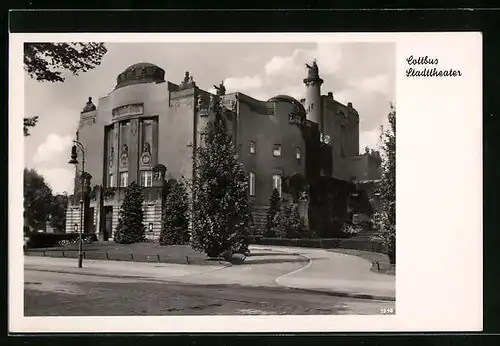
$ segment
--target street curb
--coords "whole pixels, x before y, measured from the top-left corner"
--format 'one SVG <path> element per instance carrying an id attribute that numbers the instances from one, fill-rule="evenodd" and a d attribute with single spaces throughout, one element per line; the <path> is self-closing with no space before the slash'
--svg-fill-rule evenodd
<path id="1" fill-rule="evenodd" d="M 356 293 L 352 293 L 336 291 L 331 291 L 319 289 L 314 289 L 300 288 L 279 284 L 292 290 L 305 292 L 312 293 L 319 293 L 331 296 L 350 298 L 359 299 L 373 300 L 390 301 L 396 301 L 395 297 L 389 296 L 381 296 L 368 294 Z"/>

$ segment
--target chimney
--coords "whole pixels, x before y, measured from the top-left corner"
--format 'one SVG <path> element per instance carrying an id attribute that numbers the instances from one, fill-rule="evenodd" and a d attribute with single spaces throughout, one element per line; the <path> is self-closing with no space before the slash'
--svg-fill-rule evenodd
<path id="1" fill-rule="evenodd" d="M 305 98 L 301 98 L 300 101 L 300 103 L 303 103 L 301 104 L 305 103 L 306 99 Z"/>
<path id="2" fill-rule="evenodd" d="M 347 107 L 349 108 L 353 108 L 352 102 L 348 102 Z"/>
<path id="3" fill-rule="evenodd" d="M 334 100 L 333 95 L 333 93 L 332 92 L 328 92 L 328 98 L 332 100 Z"/>

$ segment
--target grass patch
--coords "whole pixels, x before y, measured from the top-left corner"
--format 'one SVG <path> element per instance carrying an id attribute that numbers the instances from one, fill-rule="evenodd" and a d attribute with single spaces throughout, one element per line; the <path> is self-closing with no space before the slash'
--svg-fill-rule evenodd
<path id="1" fill-rule="evenodd" d="M 195 251 L 189 245 L 174 245 L 162 246 L 157 243 L 150 243 L 120 244 L 112 242 L 93 242 L 95 243 L 83 245 L 84 259 L 105 260 L 132 261 L 137 262 L 153 262 L 182 264 L 213 265 L 215 261 L 209 261 L 206 254 Z M 59 257 L 77 258 L 78 254 L 78 244 L 61 247 L 61 246 L 46 248 L 28 249 L 25 254 L 29 256 L 36 256 Z"/>

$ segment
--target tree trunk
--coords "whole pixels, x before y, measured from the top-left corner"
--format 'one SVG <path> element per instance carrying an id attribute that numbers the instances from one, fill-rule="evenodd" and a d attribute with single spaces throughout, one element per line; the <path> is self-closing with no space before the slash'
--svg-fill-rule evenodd
<path id="1" fill-rule="evenodd" d="M 396 263 L 396 250 L 395 245 L 391 245 L 393 246 L 389 246 L 388 253 L 389 260 L 391 265 L 395 265 Z"/>

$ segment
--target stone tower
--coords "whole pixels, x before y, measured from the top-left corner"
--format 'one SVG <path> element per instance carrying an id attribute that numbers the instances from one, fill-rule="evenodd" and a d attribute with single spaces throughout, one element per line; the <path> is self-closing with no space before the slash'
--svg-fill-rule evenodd
<path id="1" fill-rule="evenodd" d="M 305 100 L 306 118 L 309 120 L 318 124 L 321 134 L 323 131 L 322 110 L 321 103 L 321 86 L 324 80 L 319 77 L 319 70 L 315 59 L 312 65 L 306 64 L 307 69 L 308 67 L 308 76 L 303 81 L 306 87 L 306 96 Z"/>

